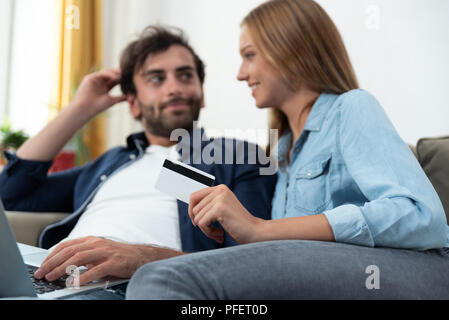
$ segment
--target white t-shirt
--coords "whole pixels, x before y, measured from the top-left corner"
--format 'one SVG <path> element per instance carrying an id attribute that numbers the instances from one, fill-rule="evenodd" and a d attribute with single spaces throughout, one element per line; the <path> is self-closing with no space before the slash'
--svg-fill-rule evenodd
<path id="1" fill-rule="evenodd" d="M 174 146 L 169 148 L 155 145 L 151 145 L 146 150 L 144 156 L 125 168 L 110 176 L 100 188 L 67 238 L 62 241 L 88 236 L 95 236 L 108 238 L 116 241 L 137 244 L 149 244 L 181 250 L 181 245 L 177 202 L 176 199 L 155 189 L 155 184 L 165 159 L 178 159 L 178 155 Z"/>

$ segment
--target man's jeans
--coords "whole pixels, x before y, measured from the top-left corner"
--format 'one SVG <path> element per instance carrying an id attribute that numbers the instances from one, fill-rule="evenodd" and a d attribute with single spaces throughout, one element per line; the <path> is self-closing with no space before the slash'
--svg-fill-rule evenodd
<path id="1" fill-rule="evenodd" d="M 284 240 L 258 243 L 195 253 L 150 263 L 143 266 L 135 273 L 128 285 L 126 299 L 323 299 L 449 299 L 449 249 L 436 249 L 425 251 L 418 251 L 383 248 L 372 248 L 338 243 L 310 241 Z"/>

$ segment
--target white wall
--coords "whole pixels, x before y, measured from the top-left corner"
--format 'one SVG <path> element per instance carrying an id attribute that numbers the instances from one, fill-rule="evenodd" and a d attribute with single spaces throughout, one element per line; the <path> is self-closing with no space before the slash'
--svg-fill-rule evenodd
<path id="1" fill-rule="evenodd" d="M 404 140 L 409 143 L 415 143 L 419 137 L 449 134 L 449 103 L 443 95 L 449 91 L 449 64 L 447 60 L 449 56 L 449 1 L 445 0 L 318 0 L 334 20 L 342 33 L 362 87 L 376 95 Z M 265 128 L 267 123 L 267 112 L 256 109 L 246 84 L 237 82 L 236 76 L 240 62 L 238 51 L 239 23 L 247 12 L 263 1 L 255 0 L 229 0 L 225 1 L 209 0 L 133 0 L 129 1 L 115 0 L 105 0 L 105 18 L 106 36 L 105 65 L 117 67 L 119 53 L 129 40 L 146 26 L 158 22 L 184 28 L 193 46 L 206 63 L 207 69 L 205 88 L 207 108 L 202 111 L 200 123 L 209 129 L 242 128 Z M 126 135 L 138 127 L 128 114 L 126 103 L 109 112 L 109 146 L 123 143 Z M 266 144 L 266 136 L 259 137 L 258 143 Z"/>
<path id="2" fill-rule="evenodd" d="M 334 0 L 317 0 L 333 18 L 343 36 L 362 87 L 373 93 L 381 103 L 401 136 L 406 141 L 413 144 L 420 138 L 427 136 L 449 135 L 449 102 L 446 95 L 449 91 L 449 1 L 445 0 Z"/>

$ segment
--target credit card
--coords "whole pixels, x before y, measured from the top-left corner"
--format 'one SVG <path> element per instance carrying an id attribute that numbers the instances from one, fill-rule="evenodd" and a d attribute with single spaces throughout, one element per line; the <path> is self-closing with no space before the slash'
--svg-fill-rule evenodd
<path id="1" fill-rule="evenodd" d="M 161 171 L 155 185 L 155 188 L 188 204 L 190 200 L 190 196 L 192 193 L 205 188 L 213 186 L 215 180 L 214 176 L 181 162 L 166 159 L 163 164 Z"/>

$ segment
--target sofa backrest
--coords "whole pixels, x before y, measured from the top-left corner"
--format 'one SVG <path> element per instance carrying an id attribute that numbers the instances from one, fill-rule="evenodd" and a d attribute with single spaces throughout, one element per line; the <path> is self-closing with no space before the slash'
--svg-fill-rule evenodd
<path id="1" fill-rule="evenodd" d="M 433 185 L 441 200 L 446 214 L 447 219 L 449 222 L 449 136 L 433 138 L 424 138 L 419 140 L 414 151 L 417 158 L 427 176 Z"/>

